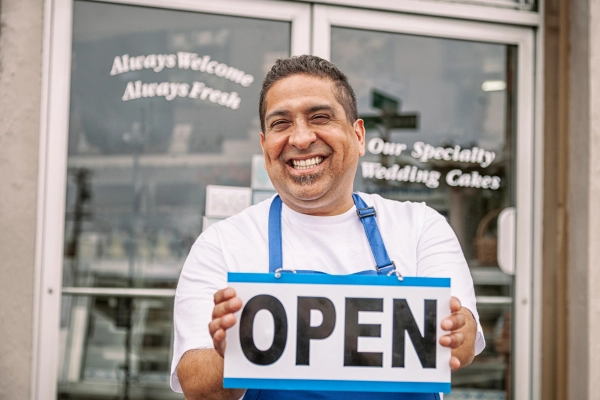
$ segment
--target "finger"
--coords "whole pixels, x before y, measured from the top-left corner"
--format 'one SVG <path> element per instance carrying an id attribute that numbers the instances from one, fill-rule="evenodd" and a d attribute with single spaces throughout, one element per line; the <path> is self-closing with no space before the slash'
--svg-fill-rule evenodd
<path id="1" fill-rule="evenodd" d="M 448 317 L 443 320 L 441 324 L 442 329 L 448 331 L 454 331 L 462 328 L 466 324 L 466 320 L 465 316 L 461 313 L 456 313 Z"/>
<path id="2" fill-rule="evenodd" d="M 223 341 L 226 337 L 226 333 L 225 330 L 221 329 L 218 329 L 216 332 L 215 331 L 213 336 L 212 334 L 213 342 L 216 344 Z"/>
<path id="3" fill-rule="evenodd" d="M 450 302 L 450 307 L 451 313 L 455 313 L 461 310 L 462 306 L 460 300 L 456 297 L 452 296 Z"/>
<path id="4" fill-rule="evenodd" d="M 451 371 L 455 371 L 459 369 L 461 365 L 460 361 L 457 357 L 453 356 L 452 356 L 450 360 L 450 365 Z"/>
<path id="5" fill-rule="evenodd" d="M 224 358 L 224 355 L 226 347 L 226 341 L 224 340 L 217 344 L 215 344 L 215 349 L 220 356 Z"/>
<path id="6" fill-rule="evenodd" d="M 465 335 L 461 332 L 454 332 L 450 334 L 442 336 L 439 340 L 440 345 L 451 348 L 451 349 L 455 349 L 459 347 L 463 344 L 465 340 Z"/>
<path id="7" fill-rule="evenodd" d="M 221 329 L 221 319 L 219 318 L 215 319 L 208 323 L 209 333 L 213 339 L 216 334 L 217 331 Z"/>
<path id="8" fill-rule="evenodd" d="M 226 345 L 226 335 L 224 330 L 218 330 L 213 337 L 213 342 L 215 350 L 221 357 L 225 357 L 224 356 Z"/>
<path id="9" fill-rule="evenodd" d="M 224 301 L 220 303 L 216 304 L 213 310 L 212 317 L 214 319 L 222 317 L 228 314 L 232 314 L 240 310 L 242 306 L 242 302 L 238 297 L 234 297 L 234 298 Z"/>
<path id="10" fill-rule="evenodd" d="M 222 289 L 216 292 L 214 296 L 214 304 L 216 305 L 223 302 L 235 297 L 236 295 L 235 291 L 233 288 L 227 287 L 229 288 Z"/>
<path id="11" fill-rule="evenodd" d="M 227 314 L 220 318 L 213 319 L 209 324 L 209 332 L 213 338 L 217 331 L 221 330 L 225 331 L 230 328 L 235 324 L 236 320 L 235 315 L 231 314 Z"/>

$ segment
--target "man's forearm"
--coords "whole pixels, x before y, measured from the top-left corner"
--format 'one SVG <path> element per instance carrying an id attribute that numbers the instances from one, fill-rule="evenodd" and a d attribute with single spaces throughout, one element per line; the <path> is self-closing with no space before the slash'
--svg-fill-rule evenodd
<path id="1" fill-rule="evenodd" d="M 190 350 L 183 355 L 177 367 L 177 374 L 186 400 L 239 400 L 244 394 L 245 390 L 241 389 L 223 389 L 223 358 L 213 349 L 200 349 L 198 350 Z"/>

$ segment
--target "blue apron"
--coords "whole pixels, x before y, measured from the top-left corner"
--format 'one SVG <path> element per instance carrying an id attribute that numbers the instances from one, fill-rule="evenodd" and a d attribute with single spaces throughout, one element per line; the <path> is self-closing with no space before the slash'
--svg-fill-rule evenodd
<path id="1" fill-rule="evenodd" d="M 360 399 L 379 400 L 440 400 L 439 393 L 395 393 L 373 392 L 316 391 L 268 390 L 248 389 L 242 400 L 276 400 L 280 399 L 291 400 L 319 399 L 328 400 L 356 400 Z M 390 260 L 379 231 L 375 217 L 376 213 L 373 207 L 368 207 L 364 201 L 357 194 L 353 194 L 353 199 L 357 209 L 357 214 L 363 224 L 370 246 L 376 262 L 376 269 L 361 271 L 356 274 L 371 275 L 390 275 L 396 273 L 395 264 Z M 270 209 L 268 230 L 269 240 L 269 273 L 279 274 L 283 271 L 282 256 L 281 215 L 282 201 L 277 195 L 273 200 Z M 316 271 L 302 270 L 297 273 L 323 273 Z"/>

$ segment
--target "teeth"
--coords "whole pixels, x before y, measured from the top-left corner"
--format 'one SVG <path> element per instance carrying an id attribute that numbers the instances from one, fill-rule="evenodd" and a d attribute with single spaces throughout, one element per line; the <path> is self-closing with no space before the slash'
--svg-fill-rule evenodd
<path id="1" fill-rule="evenodd" d="M 319 156 L 306 160 L 292 160 L 292 164 L 295 169 L 299 169 L 299 170 L 311 168 L 316 166 L 320 164 L 323 160 L 323 158 Z"/>

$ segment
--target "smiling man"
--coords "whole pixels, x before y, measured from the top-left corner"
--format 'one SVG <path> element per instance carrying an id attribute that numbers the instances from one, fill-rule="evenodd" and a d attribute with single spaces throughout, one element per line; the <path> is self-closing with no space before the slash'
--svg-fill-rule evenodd
<path id="1" fill-rule="evenodd" d="M 336 274 L 370 273 L 382 274 L 395 270 L 405 276 L 451 277 L 453 300 L 441 327 L 448 333 L 440 338 L 440 344 L 452 349 L 451 368 L 455 370 L 468 364 L 484 347 L 483 336 L 479 325 L 471 276 L 455 235 L 443 217 L 422 203 L 398 202 L 363 193 L 353 196 L 353 183 L 360 156 L 364 155 L 365 130 L 362 120 L 358 118 L 355 95 L 345 75 L 329 62 L 315 56 L 301 56 L 277 61 L 263 82 L 259 110 L 262 131 L 260 138 L 267 170 L 278 195 L 208 228 L 196 241 L 182 270 L 175 301 L 175 338 L 171 380 L 172 389 L 185 392 L 186 399 L 361 399 L 439 399 L 439 394 L 369 393 L 293 391 L 223 390 L 223 357 L 226 345 L 226 331 L 236 323 L 234 313 L 243 306 L 233 289 L 227 287 L 227 272 L 269 272 L 268 218 L 277 208 L 281 222 L 282 264 L 286 269 L 307 270 Z M 356 200 L 377 209 L 377 223 L 382 241 L 379 245 L 386 248 L 393 263 L 378 265 L 362 224 L 356 213 Z"/>
<path id="2" fill-rule="evenodd" d="M 363 121 L 354 116 L 347 116 L 343 107 L 336 97 L 336 93 L 341 92 L 330 79 L 302 74 L 296 74 L 280 80 L 273 84 L 266 94 L 264 101 L 266 111 L 261 143 L 265 157 L 265 166 L 277 191 L 286 205 L 295 211 L 309 215 L 328 216 L 341 214 L 349 210 L 353 205 L 352 194 L 353 182 L 359 159 L 364 153 L 364 131 Z M 337 97 L 346 97 L 340 93 Z"/>

